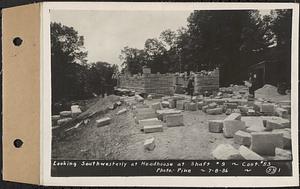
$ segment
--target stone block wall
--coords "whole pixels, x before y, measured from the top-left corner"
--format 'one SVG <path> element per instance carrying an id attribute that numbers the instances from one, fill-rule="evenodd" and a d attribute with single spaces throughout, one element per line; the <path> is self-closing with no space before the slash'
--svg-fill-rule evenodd
<path id="1" fill-rule="evenodd" d="M 217 91 L 219 88 L 219 69 L 216 69 L 210 72 L 206 72 L 205 74 L 200 73 L 196 73 L 195 75 L 195 79 L 194 86 L 195 84 L 194 90 L 195 88 L 194 92 L 197 93 L 202 94 L 206 91 L 210 92 L 215 91 Z"/>

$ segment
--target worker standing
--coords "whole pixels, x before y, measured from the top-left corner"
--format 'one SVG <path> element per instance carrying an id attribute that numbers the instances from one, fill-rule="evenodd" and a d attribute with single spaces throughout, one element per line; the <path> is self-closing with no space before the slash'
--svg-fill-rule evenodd
<path id="1" fill-rule="evenodd" d="M 191 99 L 192 99 L 194 91 L 194 79 L 195 78 L 191 77 L 188 82 L 187 88 L 188 92 L 188 95 L 191 95 Z"/>

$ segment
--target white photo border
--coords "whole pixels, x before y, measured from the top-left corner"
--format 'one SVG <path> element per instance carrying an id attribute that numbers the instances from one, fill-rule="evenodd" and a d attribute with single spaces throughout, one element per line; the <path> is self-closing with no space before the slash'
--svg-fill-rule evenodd
<path id="1" fill-rule="evenodd" d="M 41 4 L 41 42 L 42 46 L 41 67 L 41 103 L 41 118 L 40 123 L 41 127 L 40 144 L 41 145 L 40 170 L 41 174 L 40 179 L 42 185 L 59 186 L 158 186 L 163 187 L 167 186 L 186 187 L 197 187 L 201 186 L 212 187 L 235 187 L 239 186 L 258 187 L 269 186 L 267 187 L 284 186 L 299 186 L 298 147 L 298 53 L 299 6 L 295 3 L 195 3 L 184 3 L 166 2 L 162 3 L 126 2 L 45 2 Z M 250 176 L 243 176 L 239 177 L 228 176 L 224 177 L 218 176 L 208 176 L 203 177 L 199 176 L 141 176 L 111 177 L 107 176 L 95 177 L 51 177 L 51 138 L 52 134 L 51 127 L 51 59 L 50 52 L 51 48 L 50 39 L 50 10 L 121 10 L 125 11 L 138 10 L 166 10 L 170 11 L 189 10 L 248 10 L 250 9 L 293 9 L 292 20 L 292 41 L 291 64 L 292 72 L 291 87 L 292 85 L 291 96 L 292 105 L 291 112 L 292 124 L 291 128 L 292 138 L 293 159 L 292 166 L 293 176 L 266 176 L 262 177 Z"/>

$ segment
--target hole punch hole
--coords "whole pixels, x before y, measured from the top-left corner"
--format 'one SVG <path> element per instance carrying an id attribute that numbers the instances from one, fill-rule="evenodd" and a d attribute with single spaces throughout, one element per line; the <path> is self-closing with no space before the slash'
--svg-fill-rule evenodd
<path id="1" fill-rule="evenodd" d="M 22 44 L 23 40 L 19 37 L 15 37 L 13 40 L 13 44 L 16 46 L 20 46 Z"/>
<path id="2" fill-rule="evenodd" d="M 22 147 L 23 143 L 23 141 L 21 139 L 17 139 L 13 141 L 15 142 L 13 143 L 16 148 L 18 148 Z"/>

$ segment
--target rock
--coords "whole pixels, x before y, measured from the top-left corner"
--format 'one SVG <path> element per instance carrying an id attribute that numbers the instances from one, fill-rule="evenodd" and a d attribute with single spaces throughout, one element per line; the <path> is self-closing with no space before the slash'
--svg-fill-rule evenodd
<path id="1" fill-rule="evenodd" d="M 152 100 L 153 98 L 153 96 L 152 95 L 148 95 L 147 98 L 147 100 Z"/>
<path id="2" fill-rule="evenodd" d="M 72 112 L 70 111 L 64 111 L 60 112 L 60 117 L 72 117 Z"/>
<path id="3" fill-rule="evenodd" d="M 144 102 L 144 98 L 139 95 L 135 95 L 135 100 L 138 102 Z"/>
<path id="4" fill-rule="evenodd" d="M 275 148 L 277 147 L 281 147 L 282 149 L 283 143 L 283 134 L 281 133 L 263 132 L 254 132 L 252 133 L 251 134 L 252 138 L 251 143 L 251 150 L 261 155 L 265 155 L 274 156 L 275 154 Z"/>
<path id="5" fill-rule="evenodd" d="M 246 160 L 264 160 L 264 158 L 259 155 L 248 148 L 242 145 L 239 148 L 239 152 L 242 157 Z"/>
<path id="6" fill-rule="evenodd" d="M 96 123 L 98 127 L 107 125 L 111 123 L 111 118 L 107 117 L 106 117 L 104 118 L 103 118 L 96 120 Z"/>
<path id="7" fill-rule="evenodd" d="M 232 111 L 231 109 L 227 109 L 225 112 L 226 115 L 229 115 L 233 112 Z"/>
<path id="8" fill-rule="evenodd" d="M 64 118 L 57 120 L 57 125 L 60 126 L 72 120 L 72 118 Z"/>
<path id="9" fill-rule="evenodd" d="M 161 132 L 163 132 L 163 126 L 161 125 L 147 125 L 143 127 L 143 131 L 146 133 Z"/>
<path id="10" fill-rule="evenodd" d="M 233 147 L 229 144 L 220 144 L 214 151 L 213 149 L 212 155 L 215 159 L 220 160 L 240 160 L 244 158 L 240 155 L 240 154 L 238 150 Z"/>
<path id="11" fill-rule="evenodd" d="M 53 115 L 52 117 L 51 115 L 52 125 L 52 126 L 55 125 L 57 125 L 57 121 L 60 119 L 60 115 Z"/>
<path id="12" fill-rule="evenodd" d="M 203 113 L 204 112 L 206 112 L 208 108 L 208 105 L 204 106 L 202 108 Z"/>
<path id="13" fill-rule="evenodd" d="M 248 133 L 240 130 L 235 133 L 234 134 L 234 141 L 237 145 L 238 144 L 246 146 L 250 146 L 251 144 L 251 134 Z"/>
<path id="14" fill-rule="evenodd" d="M 82 113 L 81 109 L 80 109 L 79 105 L 72 105 L 71 107 L 72 117 L 75 117 Z"/>
<path id="15" fill-rule="evenodd" d="M 232 138 L 236 132 L 240 130 L 244 130 L 246 129 L 245 122 L 238 120 L 224 120 L 223 123 L 223 132 L 224 136 L 228 138 Z"/>
<path id="16" fill-rule="evenodd" d="M 233 113 L 231 114 L 224 119 L 225 120 L 241 120 L 241 114 L 237 113 Z"/>
<path id="17" fill-rule="evenodd" d="M 275 149 L 275 155 L 277 160 L 290 160 L 292 159 L 292 155 L 291 151 L 282 149 L 277 147 Z"/>
<path id="18" fill-rule="evenodd" d="M 209 132 L 216 133 L 221 133 L 223 129 L 223 120 L 209 120 L 208 123 Z"/>
<path id="19" fill-rule="evenodd" d="M 159 103 L 161 102 L 156 102 L 158 103 L 153 103 L 151 106 L 151 108 L 155 110 L 156 111 L 157 110 L 161 110 L 162 108 L 161 104 Z"/>
<path id="20" fill-rule="evenodd" d="M 223 113 L 223 109 L 221 108 L 214 108 L 212 109 L 207 109 L 206 112 L 207 114 L 214 115 L 222 114 Z"/>
<path id="21" fill-rule="evenodd" d="M 150 151 L 154 150 L 155 146 L 155 140 L 152 136 L 152 138 L 146 139 L 144 143 L 144 147 L 145 149 Z"/>
<path id="22" fill-rule="evenodd" d="M 120 115 L 127 112 L 127 109 L 125 108 L 122 109 L 117 112 L 117 115 Z"/>
<path id="23" fill-rule="evenodd" d="M 183 120 L 183 115 L 181 114 L 173 114 L 169 115 L 166 115 L 166 125 L 169 127 L 179 126 L 183 126 L 184 125 Z"/>

